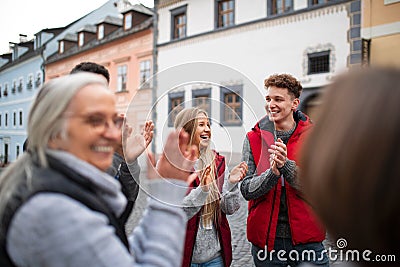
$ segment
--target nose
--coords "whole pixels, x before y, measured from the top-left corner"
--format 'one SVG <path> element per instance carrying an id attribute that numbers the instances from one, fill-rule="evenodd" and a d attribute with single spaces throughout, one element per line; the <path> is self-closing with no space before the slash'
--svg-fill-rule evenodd
<path id="1" fill-rule="evenodd" d="M 106 128 L 105 126 L 105 130 L 103 133 L 104 137 L 105 137 L 114 141 L 117 141 L 121 139 L 122 137 L 122 129 L 116 127 L 114 123 L 107 123 Z"/>
<path id="2" fill-rule="evenodd" d="M 209 125 L 206 125 L 205 127 L 205 131 L 208 132 L 210 131 L 210 129 Z"/>

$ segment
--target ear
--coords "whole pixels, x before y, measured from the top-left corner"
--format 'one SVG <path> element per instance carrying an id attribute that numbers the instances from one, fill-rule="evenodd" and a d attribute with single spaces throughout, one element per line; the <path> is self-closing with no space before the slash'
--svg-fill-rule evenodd
<path id="1" fill-rule="evenodd" d="M 292 103 L 292 109 L 293 111 L 297 109 L 300 103 L 300 99 L 299 98 L 295 98 Z"/>

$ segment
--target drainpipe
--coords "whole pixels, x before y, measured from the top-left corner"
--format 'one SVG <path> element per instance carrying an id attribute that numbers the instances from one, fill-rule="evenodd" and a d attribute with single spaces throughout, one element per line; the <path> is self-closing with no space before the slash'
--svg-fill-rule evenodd
<path id="1" fill-rule="evenodd" d="M 154 4 L 153 27 L 153 68 L 152 91 L 152 120 L 155 125 L 156 125 L 157 119 L 156 100 L 157 102 L 157 85 L 158 87 L 157 81 L 158 63 L 157 57 L 158 53 L 157 49 L 158 31 L 158 10 L 159 0 L 154 0 Z M 152 144 L 151 149 L 154 155 L 156 155 L 156 151 L 157 146 L 156 142 L 157 138 L 157 127 L 155 127 L 154 130 L 154 137 L 152 141 Z"/>

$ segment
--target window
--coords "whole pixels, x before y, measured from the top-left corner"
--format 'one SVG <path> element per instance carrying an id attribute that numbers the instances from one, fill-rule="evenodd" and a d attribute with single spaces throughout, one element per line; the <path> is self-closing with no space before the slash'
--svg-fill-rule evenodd
<path id="1" fill-rule="evenodd" d="M 332 0 L 309 0 L 309 6 L 313 6 L 327 3 L 331 1 Z"/>
<path id="2" fill-rule="evenodd" d="M 238 85 L 236 86 L 232 86 L 228 88 L 222 87 L 221 88 L 220 96 L 221 100 L 221 121 L 224 125 L 229 126 L 234 126 L 242 124 L 242 109 L 243 103 L 241 95 L 242 95 L 242 85 Z"/>
<path id="3" fill-rule="evenodd" d="M 118 70 L 117 85 L 117 92 L 121 92 L 126 91 L 127 72 L 127 66 L 125 65 L 121 65 L 123 66 L 118 66 Z"/>
<path id="4" fill-rule="evenodd" d="M 64 48 L 65 50 L 64 45 L 64 41 L 60 41 L 59 44 L 59 52 L 60 54 L 64 53 Z"/>
<path id="5" fill-rule="evenodd" d="M 289 12 L 293 10 L 293 0 L 269 0 L 268 4 L 268 14 L 271 15 L 278 15 L 283 14 Z"/>
<path id="6" fill-rule="evenodd" d="M 84 45 L 84 33 L 82 32 L 80 32 L 78 36 L 78 46 L 80 46 L 80 47 Z"/>
<path id="7" fill-rule="evenodd" d="M 100 40 L 104 38 L 104 25 L 102 24 L 98 26 L 98 39 Z"/>
<path id="8" fill-rule="evenodd" d="M 20 145 L 16 145 L 16 157 L 17 159 L 20 154 Z"/>
<path id="9" fill-rule="evenodd" d="M 39 88 L 41 86 L 42 82 L 42 76 L 41 72 L 37 72 L 36 77 L 35 84 L 36 88 Z"/>
<path id="10" fill-rule="evenodd" d="M 2 86 L 0 84 L 0 99 L 2 96 Z"/>
<path id="11" fill-rule="evenodd" d="M 173 127 L 176 116 L 184 107 L 184 92 L 176 92 L 174 93 L 169 93 L 168 97 L 169 101 L 168 106 L 168 125 L 169 127 Z"/>
<path id="12" fill-rule="evenodd" d="M 16 112 L 13 112 L 13 126 L 16 126 Z"/>
<path id="13" fill-rule="evenodd" d="M 186 37 L 187 13 L 187 6 L 185 5 L 172 10 L 171 11 L 171 20 L 172 24 L 171 31 L 172 34 L 171 39 L 178 39 Z"/>
<path id="14" fill-rule="evenodd" d="M 5 113 L 5 127 L 8 127 L 8 113 Z"/>
<path id="15" fill-rule="evenodd" d="M 5 83 L 4 85 L 4 89 L 3 94 L 4 96 L 8 96 L 8 83 Z"/>
<path id="16" fill-rule="evenodd" d="M 234 4 L 235 4 L 234 0 L 217 0 L 216 3 L 216 8 L 217 12 L 216 19 L 217 24 L 216 25 L 217 28 L 221 28 L 230 26 L 234 25 Z"/>
<path id="17" fill-rule="evenodd" d="M 125 15 L 124 20 L 124 29 L 127 30 L 132 28 L 132 13 L 129 13 Z"/>
<path id="18" fill-rule="evenodd" d="M 150 87 L 148 80 L 150 78 L 151 68 L 150 60 L 140 61 L 140 85 L 142 88 L 146 88 Z"/>
<path id="19" fill-rule="evenodd" d="M 20 77 L 19 80 L 18 88 L 18 92 L 22 92 L 23 88 L 24 80 L 23 82 L 23 77 Z"/>
<path id="20" fill-rule="evenodd" d="M 330 51 L 328 50 L 329 51 L 325 51 L 313 53 L 309 53 L 308 56 L 308 74 L 312 74 L 325 73 L 330 71 Z"/>
<path id="21" fill-rule="evenodd" d="M 23 124 L 23 112 L 21 111 L 19 111 L 19 125 L 22 126 Z"/>
<path id="22" fill-rule="evenodd" d="M 32 89 L 33 85 L 33 74 L 29 74 L 28 77 L 27 86 L 26 84 L 27 89 Z"/>
<path id="23" fill-rule="evenodd" d="M 211 105 L 210 101 L 211 97 L 211 89 L 195 89 L 197 90 L 192 90 L 192 106 L 194 107 L 198 107 L 206 111 L 211 118 Z"/>
<path id="24" fill-rule="evenodd" d="M 0 128 L 2 125 L 2 114 L 0 112 Z"/>
<path id="25" fill-rule="evenodd" d="M 17 84 L 16 80 L 13 80 L 12 86 L 11 93 L 15 94 L 16 92 Z"/>

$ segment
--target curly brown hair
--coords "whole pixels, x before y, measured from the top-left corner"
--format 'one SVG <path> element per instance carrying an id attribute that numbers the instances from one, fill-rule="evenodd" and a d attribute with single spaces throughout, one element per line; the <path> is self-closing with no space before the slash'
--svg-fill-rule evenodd
<path id="1" fill-rule="evenodd" d="M 274 86 L 280 88 L 284 88 L 288 89 L 289 94 L 293 95 L 295 98 L 299 98 L 302 91 L 302 87 L 300 83 L 297 79 L 292 76 L 288 74 L 274 74 L 265 79 L 264 84 L 265 88 L 267 88 L 271 86 Z"/>

